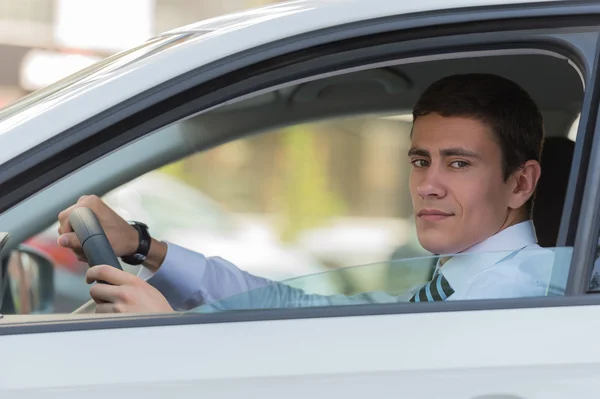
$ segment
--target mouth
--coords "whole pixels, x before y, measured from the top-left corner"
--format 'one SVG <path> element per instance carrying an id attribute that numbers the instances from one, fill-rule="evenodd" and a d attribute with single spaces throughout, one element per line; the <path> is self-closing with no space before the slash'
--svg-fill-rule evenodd
<path id="1" fill-rule="evenodd" d="M 423 209 L 417 213 L 417 217 L 424 220 L 429 221 L 440 221 L 452 216 L 453 216 L 453 214 L 434 209 Z"/>

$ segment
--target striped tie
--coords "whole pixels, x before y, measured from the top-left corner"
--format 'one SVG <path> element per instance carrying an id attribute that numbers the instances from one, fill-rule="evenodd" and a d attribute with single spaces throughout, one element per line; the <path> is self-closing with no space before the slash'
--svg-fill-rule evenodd
<path id="1" fill-rule="evenodd" d="M 441 273 L 437 273 L 432 280 L 420 289 L 410 300 L 410 302 L 423 302 L 444 301 L 451 295 L 455 292 L 450 285 L 448 281 Z"/>

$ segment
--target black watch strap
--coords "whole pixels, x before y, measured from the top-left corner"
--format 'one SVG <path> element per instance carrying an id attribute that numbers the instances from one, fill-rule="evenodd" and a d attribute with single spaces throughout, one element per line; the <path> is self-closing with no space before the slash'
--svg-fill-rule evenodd
<path id="1" fill-rule="evenodd" d="M 148 230 L 148 226 L 140 222 L 132 221 L 128 223 L 136 229 L 139 235 L 139 242 L 138 247 L 135 253 L 131 255 L 121 257 L 122 261 L 128 264 L 133 265 L 139 265 L 143 263 L 146 259 L 150 250 L 151 238 Z"/>

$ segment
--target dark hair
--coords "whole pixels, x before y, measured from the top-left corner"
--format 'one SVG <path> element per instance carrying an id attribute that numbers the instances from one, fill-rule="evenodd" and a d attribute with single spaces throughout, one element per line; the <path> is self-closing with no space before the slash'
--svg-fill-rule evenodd
<path id="1" fill-rule="evenodd" d="M 465 117 L 472 117 L 486 124 L 492 131 L 501 149 L 503 177 L 505 181 L 528 160 L 540 161 L 544 136 L 543 121 L 540 111 L 534 101 L 523 88 L 511 80 L 493 74 L 465 74 L 445 77 L 431 84 L 420 97 L 413 109 L 413 120 L 431 113 L 436 113 L 446 117 L 458 116 Z M 531 213 L 534 196 L 526 204 L 527 211 Z"/>

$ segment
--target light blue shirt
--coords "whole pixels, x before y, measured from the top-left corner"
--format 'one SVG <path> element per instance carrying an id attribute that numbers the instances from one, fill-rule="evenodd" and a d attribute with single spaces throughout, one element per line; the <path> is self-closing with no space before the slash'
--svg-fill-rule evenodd
<path id="1" fill-rule="evenodd" d="M 139 276 L 145 279 L 165 296 L 174 309 L 190 309 L 203 304 L 212 304 L 209 310 L 272 308 L 288 308 L 404 302 L 409 300 L 423 285 L 417 286 L 398 297 L 382 292 L 369 292 L 351 296 L 308 294 L 299 289 L 253 275 L 240 269 L 231 263 L 219 257 L 208 257 L 168 242 L 168 250 L 165 260 L 157 272 L 153 274 L 145 268 L 140 269 Z M 533 222 L 527 221 L 510 227 L 459 254 L 454 255 L 441 266 L 437 266 L 455 291 L 447 300 L 489 299 L 541 296 L 547 295 L 554 261 L 554 251 L 541 248 L 537 243 Z"/>

